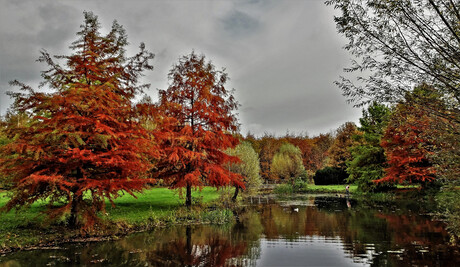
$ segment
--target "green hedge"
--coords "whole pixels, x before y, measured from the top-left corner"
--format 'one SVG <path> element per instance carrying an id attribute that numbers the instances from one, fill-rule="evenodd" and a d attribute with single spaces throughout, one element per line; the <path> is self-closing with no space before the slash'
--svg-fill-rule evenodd
<path id="1" fill-rule="evenodd" d="M 313 178 L 315 183 L 315 185 L 322 185 L 341 184 L 345 184 L 348 177 L 348 173 L 344 170 L 339 168 L 333 167 L 325 167 L 324 169 L 318 170 Z"/>

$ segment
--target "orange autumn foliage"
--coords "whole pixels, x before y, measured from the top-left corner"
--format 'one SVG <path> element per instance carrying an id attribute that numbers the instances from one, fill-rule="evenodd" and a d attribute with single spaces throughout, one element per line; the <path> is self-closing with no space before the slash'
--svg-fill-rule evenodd
<path id="1" fill-rule="evenodd" d="M 374 182 L 419 183 L 424 184 L 435 180 L 436 170 L 429 158 L 433 151 L 433 134 L 432 127 L 434 118 L 426 109 L 414 102 L 414 97 L 418 97 L 417 94 L 424 94 L 424 87 L 415 88 L 415 91 L 407 95 L 405 102 L 398 104 L 395 111 L 391 117 L 389 123 L 382 139 L 381 144 L 385 151 L 388 161 L 388 168 L 385 168 L 386 176 Z"/>
<path id="2" fill-rule="evenodd" d="M 186 205 L 191 206 L 191 187 L 200 187 L 206 185 L 219 187 L 227 185 L 239 186 L 244 188 L 244 184 L 240 175 L 231 172 L 222 166 L 226 163 L 236 163 L 240 161 L 237 157 L 227 155 L 224 151 L 228 148 L 234 148 L 239 142 L 238 138 L 232 135 L 238 128 L 237 120 L 232 111 L 236 110 L 237 104 L 232 95 L 232 91 L 228 91 L 224 86 L 228 75 L 223 71 L 216 70 L 210 62 L 206 62 L 204 55 L 199 56 L 192 52 L 191 54 L 180 58 L 179 63 L 173 67 L 169 73 L 170 87 L 166 90 L 161 90 L 159 109 L 162 114 L 160 145 L 165 154 L 159 162 L 155 171 L 156 176 L 163 179 L 173 188 L 181 188 L 186 187 L 187 191 L 186 200 Z"/>
<path id="3" fill-rule="evenodd" d="M 12 198 L 6 205 L 6 210 L 27 206 L 38 200 L 49 200 L 48 211 L 51 218 L 59 217 L 70 212 L 69 225 L 74 226 L 85 226 L 81 229 L 90 228 L 98 221 L 97 213 L 105 210 L 105 198 L 111 201 L 123 192 L 131 194 L 141 191 L 151 180 L 143 175 L 152 167 L 149 159 L 160 156 L 147 131 L 138 123 L 132 101 L 136 95 L 146 85 L 138 85 L 138 79 L 143 70 L 152 68 L 148 62 L 154 56 L 141 46 L 140 53 L 128 59 L 123 52 L 127 42 L 124 29 L 115 22 L 110 32 L 104 36 L 99 33 L 100 26 L 97 17 L 89 12 L 85 12 L 85 20 L 78 34 L 79 38 L 69 47 L 75 51 L 71 56 L 60 56 L 56 58 L 66 60 L 66 67 L 59 66 L 47 52 L 43 51 L 39 61 L 47 63 L 50 69 L 41 73 L 45 80 L 42 85 L 47 85 L 54 91 L 50 93 L 39 92 L 17 81 L 13 82 L 29 93 L 15 95 L 15 110 L 30 114 L 30 127 L 9 127 L 8 136 L 15 136 L 14 141 L 2 148 L 2 153 L 17 156 L 1 158 L 0 172 L 13 174 Z"/>

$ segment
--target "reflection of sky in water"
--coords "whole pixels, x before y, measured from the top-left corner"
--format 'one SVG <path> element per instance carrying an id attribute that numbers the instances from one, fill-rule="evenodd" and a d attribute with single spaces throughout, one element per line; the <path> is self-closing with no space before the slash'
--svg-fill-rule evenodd
<path id="1" fill-rule="evenodd" d="M 263 238 L 260 241 L 261 250 L 260 257 L 257 261 L 257 266 L 369 266 L 364 262 L 357 262 L 357 259 L 352 259 L 344 250 L 344 245 L 339 238 L 326 238 L 317 236 L 299 238 L 294 242 L 290 240 L 280 239 L 274 240 L 270 240 Z"/>

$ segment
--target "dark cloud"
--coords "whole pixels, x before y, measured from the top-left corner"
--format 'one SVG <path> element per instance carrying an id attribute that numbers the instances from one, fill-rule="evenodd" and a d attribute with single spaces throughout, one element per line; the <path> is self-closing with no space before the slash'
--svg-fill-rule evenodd
<path id="1" fill-rule="evenodd" d="M 57 1 L 42 2 L 34 1 L 0 1 L 2 8 L 0 12 L 0 34 L 1 38 L 0 65 L 0 114 L 4 114 L 7 108 L 12 102 L 10 98 L 4 93 L 7 91 L 17 91 L 19 88 L 12 88 L 8 85 L 8 81 L 17 80 L 36 87 L 40 80 L 40 72 L 44 70 L 46 66 L 35 61 L 40 57 L 40 50 L 44 49 L 48 50 L 52 54 L 56 54 L 63 53 L 67 48 L 76 32 L 81 21 L 81 15 L 78 10 L 63 4 Z"/>
<path id="2" fill-rule="evenodd" d="M 346 43 L 336 32 L 333 20 L 334 10 L 319 1 L 281 1 L 277 0 L 251 1 L 114 1 L 76 1 L 32 0 L 26 1 L 0 0 L 0 34 L 1 38 L 0 61 L 0 114 L 4 114 L 10 102 L 4 92 L 11 89 L 6 82 L 17 79 L 34 86 L 40 82 L 40 72 L 47 67 L 36 62 L 40 49 L 44 48 L 51 54 L 69 54 L 68 45 L 77 38 L 75 34 L 83 20 L 82 11 L 92 11 L 99 16 L 103 31 L 109 29 L 113 20 L 117 20 L 127 31 L 130 43 L 128 54 L 136 53 L 140 42 L 145 42 L 147 48 L 156 54 L 153 72 L 147 72 L 144 81 L 153 84 L 147 93 L 156 99 L 156 88 L 167 88 L 167 72 L 180 56 L 189 53 L 194 49 L 198 53 L 204 53 L 218 68 L 225 67 L 231 79 L 228 86 L 236 89 L 236 96 L 242 106 L 239 112 L 242 133 L 250 131 L 256 134 L 267 132 L 283 134 L 288 130 L 292 132 L 305 132 L 316 134 L 336 128 L 346 121 L 356 121 L 361 112 L 346 104 L 341 92 L 333 84 L 348 61 L 348 54 L 340 48 Z"/>
<path id="3" fill-rule="evenodd" d="M 257 31 L 260 26 L 259 22 L 254 18 L 238 10 L 234 10 L 232 13 L 225 17 L 222 21 L 224 30 L 229 32 L 232 37 L 236 37 L 242 35 L 249 35 Z"/>

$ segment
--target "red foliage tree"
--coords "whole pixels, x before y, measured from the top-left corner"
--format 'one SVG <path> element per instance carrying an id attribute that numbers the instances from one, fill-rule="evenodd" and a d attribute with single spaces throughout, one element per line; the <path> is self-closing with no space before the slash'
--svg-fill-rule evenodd
<path id="1" fill-rule="evenodd" d="M 239 142 L 238 138 L 232 135 L 238 128 L 237 120 L 232 111 L 237 109 L 237 103 L 232 96 L 232 92 L 225 89 L 224 85 L 227 80 L 227 74 L 223 71 L 218 71 L 210 62 L 206 62 L 204 55 L 199 56 L 192 52 L 191 54 L 180 58 L 179 63 L 173 67 L 169 73 L 170 84 L 168 90 L 160 90 L 160 101 L 159 108 L 164 117 L 161 123 L 162 132 L 161 147 L 165 154 L 158 164 L 156 172 L 157 177 L 162 178 L 169 183 L 171 188 L 181 188 L 186 187 L 186 205 L 191 206 L 191 187 L 199 187 L 207 184 L 218 187 L 230 184 L 244 188 L 244 184 L 240 175 L 231 172 L 223 167 L 223 163 L 236 163 L 240 160 L 234 156 L 227 155 L 223 150 L 235 147 Z"/>
<path id="2" fill-rule="evenodd" d="M 433 117 L 429 112 L 414 100 L 426 92 L 423 86 L 415 89 L 413 93 L 408 93 L 404 102 L 397 105 L 395 110 L 391 117 L 381 144 L 385 151 L 388 161 L 389 167 L 385 169 L 386 175 L 381 179 L 375 181 L 378 182 L 394 182 L 401 183 L 405 182 L 414 183 L 420 183 L 424 184 L 434 180 L 436 171 L 429 158 L 432 153 L 433 147 L 433 136 L 432 126 L 434 122 Z"/>
<path id="3" fill-rule="evenodd" d="M 152 167 L 149 158 L 157 156 L 157 150 L 153 148 L 150 136 L 134 117 L 138 115 L 133 107 L 132 100 L 146 85 L 138 85 L 138 79 L 144 69 L 152 69 L 148 62 L 154 56 L 141 45 L 139 53 L 132 57 L 126 57 L 124 48 L 127 44 L 126 34 L 123 28 L 115 21 L 109 33 L 104 36 L 99 33 L 100 25 L 96 16 L 89 12 L 84 12 L 85 20 L 77 39 L 70 47 L 75 52 L 70 56 L 60 56 L 56 58 L 66 59 L 67 68 L 59 66 L 47 52 L 43 50 L 39 61 L 47 63 L 51 68 L 41 73 L 44 78 L 42 85 L 47 85 L 56 92 L 48 93 L 41 93 L 17 81 L 11 83 L 21 86 L 28 94 L 15 94 L 15 107 L 18 112 L 28 112 L 33 118 L 29 127 L 13 127 L 8 130 L 9 136 L 16 136 L 13 142 L 3 147 L 4 153 L 17 154 L 17 157 L 4 157 L 0 164 L 0 172 L 14 175 L 11 200 L 5 205 L 6 210 L 26 206 L 38 200 L 49 200 L 49 212 L 52 218 L 70 212 L 69 224 L 73 226 L 84 225 L 86 229 L 99 220 L 95 213 L 105 210 L 105 199 L 113 200 L 122 192 L 132 193 L 141 191 L 150 180 L 143 175 Z"/>

